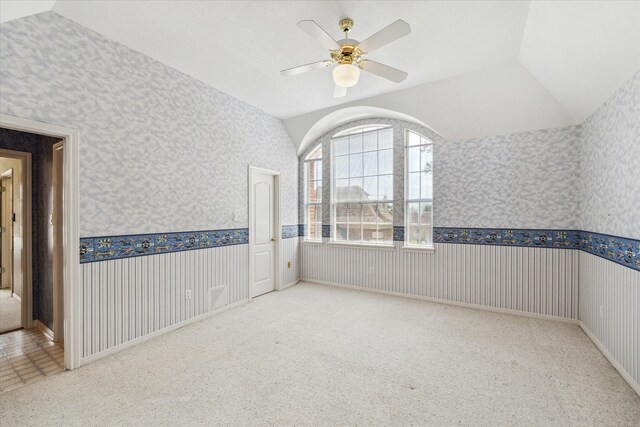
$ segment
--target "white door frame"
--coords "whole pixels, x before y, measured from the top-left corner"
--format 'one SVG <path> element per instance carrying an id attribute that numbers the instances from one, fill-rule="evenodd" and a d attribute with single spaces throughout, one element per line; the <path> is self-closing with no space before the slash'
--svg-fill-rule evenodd
<path id="1" fill-rule="evenodd" d="M 64 149 L 63 192 L 64 196 L 63 241 L 64 264 L 63 271 L 64 283 L 63 287 L 64 301 L 64 361 L 66 369 L 73 369 L 79 366 L 81 357 L 82 297 L 82 290 L 79 284 L 80 271 L 79 248 L 79 131 L 71 128 L 16 117 L 0 113 L 0 127 L 61 138 L 65 140 Z M 31 262 L 31 256 L 29 252 L 27 261 Z M 27 284 L 30 289 L 32 284 L 30 279 Z M 30 245 L 31 236 L 27 239 Z"/>
<path id="2" fill-rule="evenodd" d="M 249 231 L 249 265 L 248 298 L 250 302 L 253 299 L 252 294 L 252 286 L 254 282 L 254 270 L 253 247 L 255 230 L 253 228 L 254 219 L 253 206 L 254 202 L 253 179 L 253 173 L 256 172 L 274 176 L 274 230 L 277 234 L 274 249 L 274 290 L 281 290 L 280 255 L 281 229 L 280 210 L 280 172 L 273 170 L 249 165 L 248 170 L 248 175 L 249 199 L 248 203 L 249 213 L 248 217 L 249 219 L 248 227 Z"/>
<path id="3" fill-rule="evenodd" d="M 64 206 L 60 213 L 61 207 L 57 194 L 65 179 L 64 172 L 60 170 L 60 161 L 57 153 L 62 152 L 62 163 L 64 166 L 64 151 L 66 143 L 64 140 L 53 145 L 52 166 L 53 177 L 52 178 L 52 187 L 54 204 L 52 208 L 53 244 L 53 305 L 53 338 L 54 342 L 62 342 L 64 339 L 64 277 L 61 277 L 61 273 L 64 274 L 64 265 L 61 272 L 60 266 L 64 263 L 64 254 L 61 239 L 62 230 L 60 229 L 59 214 L 64 218 Z M 59 179 L 58 171 L 62 177 L 62 184 Z"/>

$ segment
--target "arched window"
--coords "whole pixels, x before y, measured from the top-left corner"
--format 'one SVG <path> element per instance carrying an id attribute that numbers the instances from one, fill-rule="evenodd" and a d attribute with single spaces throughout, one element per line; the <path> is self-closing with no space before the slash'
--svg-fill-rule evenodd
<path id="1" fill-rule="evenodd" d="M 432 141 L 413 131 L 405 130 L 405 247 L 432 247 L 433 189 L 433 146 Z"/>
<path id="2" fill-rule="evenodd" d="M 322 146 L 320 145 L 307 155 L 304 161 L 304 178 L 305 176 L 304 189 L 305 226 L 305 239 L 312 241 L 322 241 Z"/>
<path id="3" fill-rule="evenodd" d="M 393 130 L 391 126 L 367 125 L 338 133 L 331 139 L 332 165 L 331 199 L 333 240 L 342 243 L 393 244 Z"/>

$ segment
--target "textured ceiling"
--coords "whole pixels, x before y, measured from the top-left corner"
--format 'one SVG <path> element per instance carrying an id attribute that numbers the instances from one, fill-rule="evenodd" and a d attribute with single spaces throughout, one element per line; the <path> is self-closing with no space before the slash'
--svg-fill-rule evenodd
<path id="1" fill-rule="evenodd" d="M 177 69 L 284 120 L 296 144 L 300 145 L 303 125 L 343 106 L 361 105 L 384 108 L 409 114 L 441 131 L 445 137 L 455 139 L 579 123 L 596 109 L 611 93 L 640 68 L 640 1 L 429 1 L 314 1 L 296 2 L 274 1 L 12 1 L 0 0 L 0 22 L 53 9 L 56 13 Z M 356 21 L 351 37 L 360 41 L 399 18 L 407 21 L 413 30 L 410 35 L 371 54 L 370 58 L 407 71 L 410 77 L 399 85 L 364 72 L 359 84 L 344 98 L 334 100 L 331 73 L 325 69 L 287 78 L 280 76 L 279 70 L 327 58 L 326 51 L 295 25 L 299 20 L 314 19 L 336 39 L 342 37 L 337 22 L 346 16 Z"/>

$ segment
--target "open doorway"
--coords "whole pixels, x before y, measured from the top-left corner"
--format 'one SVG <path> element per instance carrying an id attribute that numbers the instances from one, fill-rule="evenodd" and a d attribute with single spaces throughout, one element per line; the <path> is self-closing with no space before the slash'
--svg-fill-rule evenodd
<path id="1" fill-rule="evenodd" d="M 1 376 L 13 376 L 18 385 L 21 375 L 19 367 L 24 366 L 22 358 L 50 362 L 55 369 L 64 369 L 63 353 L 64 329 L 64 288 L 63 273 L 64 269 L 63 240 L 64 139 L 4 128 L 0 128 L 0 221 L 2 242 L 0 255 L 2 287 L 0 295 L 0 352 L 6 359 Z M 43 366 L 32 366 L 30 370 L 42 371 Z"/>
<path id="2" fill-rule="evenodd" d="M 37 327 L 55 341 L 63 341 L 63 332 L 60 327 L 56 337 L 55 325 L 62 323 L 62 319 L 55 319 L 58 309 L 54 303 L 61 299 L 59 281 L 55 274 L 61 270 L 63 258 L 55 253 L 55 248 L 61 245 L 60 239 L 62 223 L 55 220 L 55 203 L 61 196 L 61 187 L 63 183 L 62 165 L 55 161 L 65 145 L 60 139 L 36 134 L 0 128 L 0 171 L 4 189 L 0 198 L 4 202 L 0 214 L 3 229 L 2 262 L 3 281 L 12 287 L 12 299 L 20 302 L 20 321 L 18 327 L 26 328 Z M 0 323 L 0 331 L 16 329 L 15 324 L 11 329 Z"/>
<path id="3" fill-rule="evenodd" d="M 22 313 L 21 306 L 22 284 L 20 280 L 15 283 L 13 271 L 14 247 L 13 241 L 14 235 L 13 225 L 14 221 L 14 193 L 13 174 L 14 170 L 20 170 L 21 164 L 20 160 L 0 157 L 0 284 L 0 333 L 22 328 Z"/>

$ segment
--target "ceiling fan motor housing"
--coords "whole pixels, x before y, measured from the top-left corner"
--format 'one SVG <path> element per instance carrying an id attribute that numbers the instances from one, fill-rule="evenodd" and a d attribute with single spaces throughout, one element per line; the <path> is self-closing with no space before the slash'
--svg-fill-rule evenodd
<path id="1" fill-rule="evenodd" d="M 349 64 L 353 63 L 357 65 L 360 61 L 363 54 L 358 48 L 359 41 L 352 39 L 344 39 L 337 41 L 341 48 L 331 52 L 331 54 L 333 61 L 343 64 Z"/>

